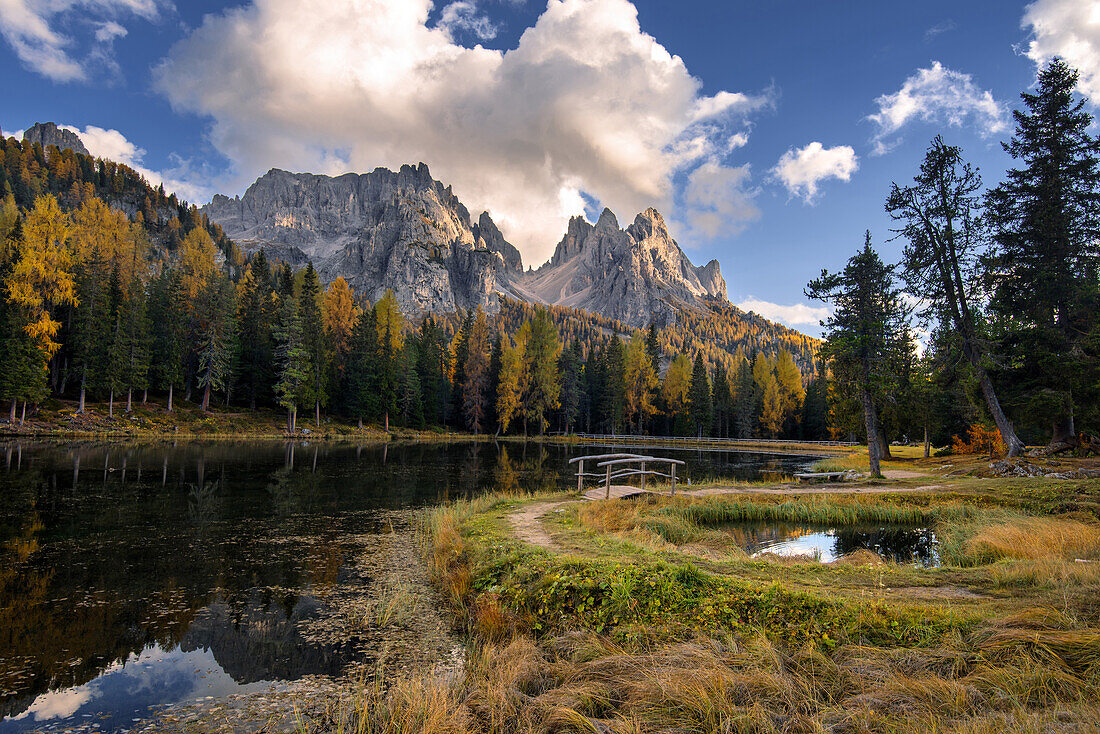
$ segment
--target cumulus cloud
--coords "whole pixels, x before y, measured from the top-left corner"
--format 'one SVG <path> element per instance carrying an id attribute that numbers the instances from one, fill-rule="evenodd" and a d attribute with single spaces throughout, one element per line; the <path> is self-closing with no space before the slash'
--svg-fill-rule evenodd
<path id="1" fill-rule="evenodd" d="M 683 220 L 690 234 L 710 239 L 725 234 L 736 234 L 748 224 L 760 217 L 760 211 L 753 202 L 756 191 L 750 187 L 750 169 L 748 164 L 734 167 L 726 166 L 712 160 L 702 164 L 690 173 L 684 195 L 685 210 L 683 214 Z"/>
<path id="2" fill-rule="evenodd" d="M 125 135 L 118 130 L 89 125 L 83 129 L 67 124 L 59 124 L 59 127 L 77 134 L 91 155 L 111 160 L 129 166 L 142 175 L 154 186 L 163 184 L 168 193 L 174 192 L 185 200 L 200 203 L 206 200 L 213 192 L 201 184 L 195 183 L 202 178 L 191 171 L 181 161 L 176 161 L 176 165 L 164 171 L 158 171 L 146 167 L 143 161 L 146 151 L 127 139 Z M 12 132 L 5 132 L 5 136 L 22 139 L 23 130 L 16 130 Z"/>
<path id="3" fill-rule="evenodd" d="M 819 326 L 821 321 L 829 317 L 831 311 L 826 307 L 816 307 L 804 304 L 783 305 L 755 298 L 751 296 L 735 305 L 743 311 L 751 311 L 769 320 L 778 321 L 792 327 L 812 325 Z"/>
<path id="4" fill-rule="evenodd" d="M 880 96 L 875 100 L 879 108 L 878 112 L 867 117 L 878 127 L 874 138 L 876 154 L 886 153 L 897 141 L 886 140 L 914 120 L 959 127 L 968 123 L 974 126 L 983 137 L 1004 131 L 1007 127 L 1007 115 L 1003 106 L 993 98 L 991 91 L 979 89 L 970 75 L 945 68 L 937 60 L 928 68 L 920 69 L 906 80 L 897 92 Z"/>
<path id="5" fill-rule="evenodd" d="M 447 26 L 429 26 L 430 0 L 258 0 L 205 18 L 202 25 L 173 47 L 155 73 L 157 86 L 177 108 L 210 117 L 210 141 L 233 163 L 233 174 L 220 184 L 237 192 L 270 167 L 336 174 L 423 161 L 475 212 L 486 208 L 532 264 L 547 258 L 571 216 L 583 212 L 584 193 L 627 218 L 651 205 L 668 210 L 674 198 L 672 180 L 705 164 L 719 168 L 749 113 L 768 103 L 767 97 L 728 92 L 706 96 L 683 62 L 640 29 L 635 7 L 626 0 L 552 0 L 514 48 L 503 51 L 459 45 Z M 743 176 L 726 174 L 726 182 L 743 187 Z"/>
<path id="6" fill-rule="evenodd" d="M 1089 98 L 1094 107 L 1100 106 L 1100 2 L 1079 0 L 1037 0 L 1026 7 L 1022 20 L 1022 26 L 1031 30 L 1033 37 L 1025 54 L 1038 65 L 1043 65 L 1057 55 L 1079 71 L 1078 91 Z"/>
<path id="7" fill-rule="evenodd" d="M 818 184 L 826 179 L 833 178 L 848 182 L 852 175 L 858 168 L 858 158 L 851 146 L 838 146 L 825 149 L 820 142 L 815 141 L 800 149 L 791 149 L 785 152 L 771 172 L 784 185 L 791 196 L 800 197 L 807 203 L 811 203 L 818 193 Z"/>
<path id="8" fill-rule="evenodd" d="M 104 62 L 113 67 L 111 48 L 114 40 L 126 34 L 126 30 L 117 20 L 137 17 L 151 22 L 159 19 L 162 8 L 172 7 L 165 0 L 1 0 L 0 5 L 0 32 L 22 62 L 31 70 L 57 82 L 86 81 L 88 61 Z M 58 29 L 62 24 L 67 28 L 94 28 L 87 39 Z"/>
<path id="9" fill-rule="evenodd" d="M 438 26 L 447 30 L 453 38 L 457 32 L 467 32 L 482 40 L 490 40 L 496 37 L 499 28 L 486 16 L 479 13 L 474 2 L 467 0 L 457 0 L 445 6 L 442 11 Z"/>

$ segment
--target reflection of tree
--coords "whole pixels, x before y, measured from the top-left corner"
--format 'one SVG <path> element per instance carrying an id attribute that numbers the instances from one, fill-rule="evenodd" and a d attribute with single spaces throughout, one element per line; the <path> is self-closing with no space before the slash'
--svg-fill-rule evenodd
<path id="1" fill-rule="evenodd" d="M 198 527 L 200 541 L 205 530 L 216 518 L 219 513 L 217 508 L 219 482 L 215 481 L 199 485 L 192 484 L 188 496 L 188 516 L 192 523 Z"/>
<path id="2" fill-rule="evenodd" d="M 926 529 L 896 528 L 853 529 L 841 529 L 836 532 L 836 554 L 845 555 L 859 549 L 866 549 L 876 552 L 885 559 L 901 563 L 910 563 L 917 562 L 927 565 L 935 561 L 935 546 L 933 533 Z"/>

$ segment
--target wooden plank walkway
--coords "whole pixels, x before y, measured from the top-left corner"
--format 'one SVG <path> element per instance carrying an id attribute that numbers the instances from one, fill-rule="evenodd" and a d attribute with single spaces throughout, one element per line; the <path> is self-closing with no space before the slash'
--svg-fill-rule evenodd
<path id="1" fill-rule="evenodd" d="M 619 499 L 635 497 L 645 494 L 656 494 L 649 490 L 636 487 L 621 485 L 612 485 L 610 488 L 610 499 Z M 599 486 L 586 490 L 583 495 L 584 499 L 589 500 L 602 500 L 609 497 L 605 486 Z"/>

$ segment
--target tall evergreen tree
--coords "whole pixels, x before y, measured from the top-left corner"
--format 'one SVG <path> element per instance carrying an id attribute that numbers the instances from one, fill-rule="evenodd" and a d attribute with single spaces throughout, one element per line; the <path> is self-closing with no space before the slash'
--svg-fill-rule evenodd
<path id="1" fill-rule="evenodd" d="M 1079 73 L 1057 57 L 1040 70 L 1036 92 L 1023 92 L 1024 109 L 1014 111 L 1016 131 L 1004 148 L 1021 166 L 1007 171 L 1005 181 L 988 193 L 988 207 L 993 224 L 996 247 L 992 260 L 993 310 L 1004 322 L 1002 345 L 1012 357 L 1008 377 L 1016 399 L 1027 418 L 1051 426 L 1051 451 L 1077 446 L 1076 420 L 1079 410 L 1097 405 L 1100 392 L 1100 222 L 1100 141 L 1089 132 L 1094 121 L 1083 100 L 1073 96 Z"/>
<path id="2" fill-rule="evenodd" d="M 262 249 L 252 258 L 238 284 L 237 313 L 239 353 L 238 380 L 239 385 L 251 408 L 267 400 L 270 394 L 270 386 L 274 378 L 273 370 L 274 344 L 272 336 L 273 300 L 275 285 L 270 266 Z"/>
<path id="3" fill-rule="evenodd" d="M 152 370 L 156 385 L 168 393 L 167 411 L 172 412 L 175 389 L 184 383 L 184 361 L 187 350 L 186 343 L 187 316 L 182 291 L 182 280 L 178 269 L 165 267 L 150 283 L 150 319 L 152 326 Z"/>
<path id="4" fill-rule="evenodd" d="M 217 273 L 208 278 L 200 293 L 196 311 L 199 315 L 196 347 L 197 365 L 197 384 L 202 391 L 201 410 L 209 410 L 212 391 L 228 389 L 231 383 L 236 351 L 236 333 L 234 293 L 232 283 L 223 274 Z"/>
<path id="5" fill-rule="evenodd" d="M 986 241 L 985 227 L 980 215 L 979 191 L 982 185 L 979 173 L 963 159 L 959 148 L 947 145 L 937 136 L 929 149 L 912 186 L 902 188 L 894 183 L 885 206 L 894 220 L 902 223 L 899 233 L 906 238 L 902 272 L 908 292 L 927 305 L 921 313 L 925 321 L 938 319 L 953 325 L 960 337 L 963 350 L 980 384 L 985 401 L 1011 456 L 1018 455 L 1024 447 L 1002 407 L 988 373 L 989 351 L 980 331 L 975 291 L 979 284 L 976 277 L 978 258 Z"/>
<path id="6" fill-rule="evenodd" d="M 725 366 L 721 362 L 715 368 L 712 386 L 714 417 L 714 432 L 717 437 L 730 437 L 731 423 L 734 410 L 733 399 L 729 377 Z"/>
<path id="7" fill-rule="evenodd" d="M 713 412 L 713 406 L 711 388 L 708 373 L 700 352 L 696 354 L 692 372 L 691 384 L 689 396 L 689 414 L 692 426 L 697 437 L 701 438 L 704 432 L 709 433 Z"/>
<path id="8" fill-rule="evenodd" d="M 736 378 L 735 425 L 737 438 L 753 438 L 756 425 L 755 406 L 755 392 L 752 365 L 748 359 L 742 358 L 739 363 Z"/>
<path id="9" fill-rule="evenodd" d="M 823 270 L 821 276 L 807 284 L 806 296 L 834 305 L 834 313 L 823 324 L 827 336 L 821 350 L 822 356 L 830 360 L 833 373 L 839 383 L 847 385 L 858 395 L 863 412 L 867 437 L 871 476 L 881 477 L 880 459 L 882 455 L 878 410 L 883 395 L 889 393 L 892 375 L 889 362 L 894 342 L 907 327 L 898 291 L 894 284 L 893 267 L 884 265 L 871 245 L 870 233 L 866 232 L 864 247 L 850 259 L 842 272 L 832 273 Z"/>
<path id="10" fill-rule="evenodd" d="M 325 340 L 325 334 L 320 301 L 320 281 L 311 261 L 305 269 L 298 301 L 298 314 L 302 336 L 302 348 L 305 352 L 306 366 L 306 376 L 302 386 L 301 396 L 304 402 L 312 406 L 315 412 L 315 425 L 320 427 L 320 408 L 328 402 L 327 381 L 328 372 L 327 365 L 328 357 Z"/>
<path id="11" fill-rule="evenodd" d="M 374 311 L 368 308 L 364 310 L 352 331 L 351 344 L 349 351 L 347 401 L 348 408 L 357 419 L 361 429 L 364 419 L 377 420 L 381 414 L 382 403 L 380 391 L 380 379 L 381 357 Z"/>
<path id="12" fill-rule="evenodd" d="M 297 411 L 304 395 L 303 386 L 309 378 L 309 356 L 305 348 L 297 300 L 294 294 L 293 274 L 288 266 L 284 265 L 279 276 L 279 290 L 276 300 L 273 333 L 275 344 L 275 364 L 277 372 L 277 379 L 274 390 L 279 405 L 287 410 L 287 430 L 292 433 L 296 431 Z"/>
<path id="13" fill-rule="evenodd" d="M 584 366 L 582 347 L 578 340 L 574 340 L 563 351 L 559 361 L 559 373 L 561 382 L 560 401 L 561 409 L 562 429 L 566 434 L 575 430 L 581 415 L 585 396 L 584 392 L 585 384 L 583 370 Z"/>

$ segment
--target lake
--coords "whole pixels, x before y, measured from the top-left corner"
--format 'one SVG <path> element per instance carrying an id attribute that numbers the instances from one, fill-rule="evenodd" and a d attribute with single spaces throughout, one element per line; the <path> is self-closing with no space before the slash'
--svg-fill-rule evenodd
<path id="1" fill-rule="evenodd" d="M 0 734 L 34 730 L 124 731 L 167 706 L 275 691 L 291 682 L 332 680 L 385 658 L 386 670 L 417 669 L 458 654 L 441 605 L 429 587 L 413 541 L 412 512 L 418 509 L 496 488 L 535 491 L 574 487 L 570 456 L 602 452 L 602 448 L 515 442 L 369 444 L 282 442 L 39 443 L 24 441 L 0 444 Z M 815 457 L 653 447 L 645 452 L 686 460 L 685 479 L 770 477 L 805 470 Z M 374 600 L 396 584 L 409 586 L 416 611 L 404 624 L 380 628 L 365 623 Z"/>

